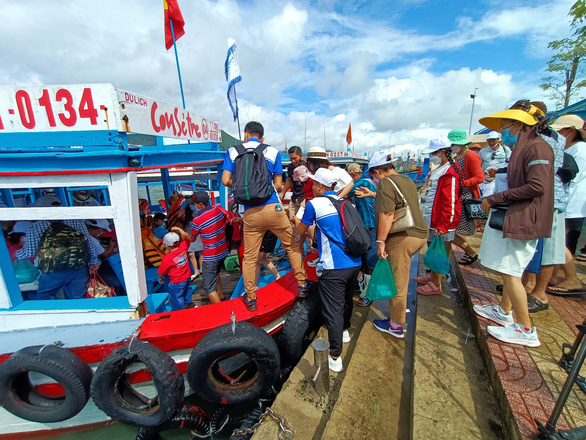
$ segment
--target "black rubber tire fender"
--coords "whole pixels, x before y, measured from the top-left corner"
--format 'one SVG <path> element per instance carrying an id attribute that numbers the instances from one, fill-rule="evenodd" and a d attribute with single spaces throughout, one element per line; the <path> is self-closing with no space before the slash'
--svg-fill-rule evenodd
<path id="1" fill-rule="evenodd" d="M 186 375 L 189 383 L 194 392 L 202 398 L 211 402 L 232 405 L 252 400 L 265 393 L 270 389 L 279 375 L 280 365 L 280 359 L 278 347 L 272 337 L 261 328 L 246 322 L 237 322 L 234 334 L 232 332 L 232 324 L 223 325 L 211 331 L 201 339 L 193 350 L 188 363 Z M 252 360 L 236 373 L 240 380 L 231 383 L 219 366 L 218 362 L 239 352 L 246 354 Z"/>
<path id="2" fill-rule="evenodd" d="M 65 348 L 55 345 L 26 347 L 16 352 L 0 365 L 0 404 L 8 411 L 21 418 L 35 422 L 48 423 L 64 421 L 76 415 L 84 408 L 90 397 L 90 385 L 92 378 L 92 370 L 81 358 Z M 29 372 L 40 373 L 53 379 L 64 389 L 64 396 L 48 396 L 40 392 L 31 382 Z"/>
<path id="3" fill-rule="evenodd" d="M 313 326 L 316 321 L 321 318 L 321 301 L 318 292 L 313 292 L 305 298 L 298 298 L 292 309 L 288 313 L 284 324 L 279 334 L 279 339 L 282 345 L 282 351 L 285 359 L 296 364 L 303 355 L 306 348 L 304 341 L 307 334 Z"/>
<path id="4" fill-rule="evenodd" d="M 177 413 L 182 406 L 185 390 L 184 380 L 174 360 L 166 353 L 146 341 L 135 339 L 111 353 L 99 364 L 91 384 L 91 394 L 96 406 L 110 417 L 131 425 L 151 427 L 160 425 L 166 422 Z M 157 390 L 157 397 L 146 403 L 141 397 L 127 382 L 125 372 L 128 367 L 141 362 L 148 371 Z"/>
<path id="5" fill-rule="evenodd" d="M 206 439 L 210 437 L 211 433 L 211 429 L 209 421 L 204 411 L 198 407 L 194 406 L 184 406 L 177 414 L 167 421 L 162 424 L 155 427 L 141 427 L 137 435 L 136 440 L 157 440 L 160 438 L 159 434 L 164 431 L 179 428 L 191 430 L 192 438 L 202 438 Z"/>

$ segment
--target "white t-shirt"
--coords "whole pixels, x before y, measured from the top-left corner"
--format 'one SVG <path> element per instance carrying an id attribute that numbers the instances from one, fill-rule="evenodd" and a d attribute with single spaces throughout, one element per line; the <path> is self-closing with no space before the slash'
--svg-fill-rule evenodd
<path id="1" fill-rule="evenodd" d="M 495 152 L 492 148 L 488 147 L 482 149 L 477 153 L 480 155 L 482 162 L 482 168 L 484 172 L 489 168 L 502 168 L 510 157 L 511 151 L 509 147 L 500 144 Z"/>
<path id="2" fill-rule="evenodd" d="M 568 201 L 566 211 L 566 218 L 586 218 L 586 142 L 578 142 L 565 150 L 565 152 L 573 156 L 579 168 L 579 172 L 575 177 L 568 185 Z"/>

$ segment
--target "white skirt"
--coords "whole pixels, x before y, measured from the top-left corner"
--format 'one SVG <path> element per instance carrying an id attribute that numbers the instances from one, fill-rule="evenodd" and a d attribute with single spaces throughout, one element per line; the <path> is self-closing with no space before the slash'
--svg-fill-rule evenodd
<path id="1" fill-rule="evenodd" d="M 479 260 L 483 266 L 494 271 L 520 278 L 531 260 L 537 247 L 538 240 L 518 240 L 503 237 L 503 232 L 498 230 L 493 229 L 489 226 L 490 218 L 490 214 L 483 233 L 479 256 Z"/>

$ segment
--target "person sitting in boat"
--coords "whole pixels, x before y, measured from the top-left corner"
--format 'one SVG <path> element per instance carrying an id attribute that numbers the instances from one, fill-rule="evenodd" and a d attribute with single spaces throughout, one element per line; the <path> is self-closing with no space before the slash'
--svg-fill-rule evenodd
<path id="1" fill-rule="evenodd" d="M 32 223 L 27 232 L 24 246 L 15 253 L 17 259 L 26 259 L 31 257 L 38 256 L 38 265 L 41 272 L 37 294 L 37 300 L 55 299 L 59 290 L 62 288 L 67 298 L 74 299 L 85 298 L 89 276 L 99 269 L 99 260 L 97 250 L 91 241 L 91 237 L 83 220 L 41 220 Z M 37 200 L 32 206 L 39 207 L 61 206 L 60 200 L 52 195 L 45 195 Z"/>
<path id="2" fill-rule="evenodd" d="M 369 230 L 372 243 L 372 248 L 363 258 L 362 272 L 359 275 L 358 280 L 361 292 L 360 298 L 357 303 L 358 306 L 363 307 L 370 305 L 371 301 L 366 296 L 366 290 L 370 276 L 378 260 L 375 227 L 375 218 L 374 199 L 370 197 L 358 197 L 357 194 L 361 190 L 366 189 L 373 193 L 377 192 L 377 186 L 373 180 L 364 173 L 360 165 L 354 162 L 347 166 L 347 171 L 354 181 L 354 186 L 349 193 L 348 196 L 356 207 L 365 225 Z"/>
<path id="3" fill-rule="evenodd" d="M 197 210 L 192 220 L 190 234 L 175 226 L 171 231 L 179 233 L 182 239 L 192 243 L 195 241 L 197 236 L 200 235 L 204 247 L 202 251 L 203 255 L 202 269 L 203 283 L 204 288 L 207 293 L 209 298 L 212 303 L 218 303 L 224 299 L 220 277 L 220 272 L 224 266 L 224 261 L 229 254 L 228 243 L 226 239 L 225 228 L 229 215 L 227 211 L 219 205 L 211 206 L 209 203 L 209 194 L 205 191 L 198 191 L 193 194 L 192 199 Z"/>
<path id="4" fill-rule="evenodd" d="M 244 252 L 242 266 L 243 280 L 246 294 L 242 298 L 249 311 L 257 310 L 256 297 L 255 269 L 263 236 L 267 230 L 271 230 L 278 237 L 287 253 L 298 283 L 298 291 L 301 296 L 306 296 L 310 290 L 306 280 L 306 275 L 299 249 L 294 240 L 292 228 L 287 216 L 280 203 L 276 190 L 274 190 L 268 199 L 263 203 L 256 205 L 245 206 L 243 217 Z M 275 148 L 267 145 L 263 151 L 270 180 L 275 188 L 281 188 L 283 170 L 279 151 Z M 264 127 L 256 121 L 249 121 L 244 128 L 244 143 L 240 145 L 246 149 L 255 149 L 264 141 Z M 234 175 L 238 172 L 235 162 L 239 154 L 236 147 L 231 147 L 226 153 L 223 168 L 222 183 L 228 187 L 233 188 L 233 175 L 236 180 L 244 175 Z"/>
<path id="5" fill-rule="evenodd" d="M 152 230 L 154 234 L 157 238 L 161 239 L 167 234 L 168 230 L 165 224 L 166 220 L 166 215 L 161 212 L 156 212 L 153 217 L 153 225 Z"/>
<path id="6" fill-rule="evenodd" d="M 294 218 L 295 226 L 299 234 L 303 234 L 315 222 L 317 226 L 317 237 L 319 258 L 324 269 L 318 280 L 318 289 L 322 304 L 322 312 L 328 331 L 328 337 L 330 345 L 329 368 L 335 372 L 341 372 L 344 368 L 340 357 L 342 350 L 342 342 L 350 342 L 350 336 L 348 332 L 352 310 L 354 282 L 361 267 L 361 258 L 348 256 L 337 243 L 344 243 L 345 240 L 341 221 L 336 208 L 327 196 L 338 197 L 334 189 L 337 179 L 336 175 L 330 170 L 323 168 L 319 168 L 314 175 L 310 176 L 313 180 L 313 191 L 315 198 L 306 204 L 302 219 Z"/>
<path id="7" fill-rule="evenodd" d="M 109 257 L 119 252 L 116 237 L 104 237 L 104 232 L 113 232 L 107 219 L 93 219 L 84 221 L 90 235 L 90 239 L 97 250 L 100 261 L 100 266 L 98 270 L 98 274 L 104 281 L 107 285 L 113 287 L 118 297 L 126 294 L 123 286 L 108 260 Z"/>
<path id="8" fill-rule="evenodd" d="M 188 262 L 187 250 L 191 241 L 185 240 L 181 241 L 179 235 L 174 232 L 169 232 L 163 237 L 163 242 L 168 252 L 163 258 L 161 263 L 157 271 L 160 284 L 164 283 L 164 278 L 166 274 L 170 277 L 169 288 L 169 298 L 173 311 L 193 308 L 194 304 L 191 295 L 190 285 L 191 271 Z"/>

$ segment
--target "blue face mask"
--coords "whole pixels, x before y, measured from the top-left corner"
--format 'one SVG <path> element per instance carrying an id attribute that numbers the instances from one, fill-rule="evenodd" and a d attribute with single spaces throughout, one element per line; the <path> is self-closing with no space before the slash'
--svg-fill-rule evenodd
<path id="1" fill-rule="evenodd" d="M 518 135 L 510 135 L 510 128 L 508 128 L 502 131 L 501 139 L 501 141 L 511 147 L 515 145 L 518 139 Z"/>

